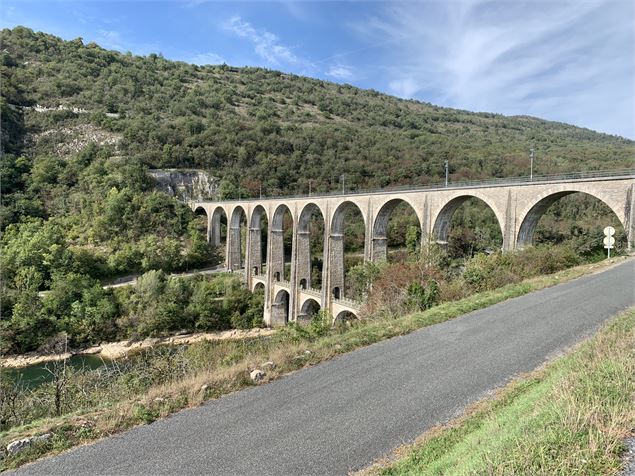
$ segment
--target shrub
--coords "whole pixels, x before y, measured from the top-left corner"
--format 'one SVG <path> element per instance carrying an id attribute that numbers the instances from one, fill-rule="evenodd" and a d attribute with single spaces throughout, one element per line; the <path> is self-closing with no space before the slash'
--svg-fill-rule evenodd
<path id="1" fill-rule="evenodd" d="M 536 246 L 512 253 L 477 254 L 453 267 L 448 259 L 448 254 L 432 243 L 422 247 L 418 260 L 401 263 L 382 264 L 364 263 L 351 269 L 348 278 L 352 289 L 359 294 L 368 293 L 363 312 L 364 316 L 373 318 L 390 317 L 407 312 L 426 309 L 438 303 L 461 299 L 472 293 L 494 289 L 538 275 L 552 273 L 579 264 L 582 259 L 569 247 Z"/>
<path id="2" fill-rule="evenodd" d="M 311 333 L 315 336 L 321 336 L 327 334 L 331 327 L 332 318 L 325 310 L 321 309 L 321 310 L 314 314 L 311 320 L 309 327 Z"/>
<path id="3" fill-rule="evenodd" d="M 436 304 L 439 300 L 440 290 L 438 282 L 434 280 L 430 280 L 425 286 L 418 282 L 412 282 L 408 287 L 408 304 L 416 310 L 424 310 L 429 308 Z"/>

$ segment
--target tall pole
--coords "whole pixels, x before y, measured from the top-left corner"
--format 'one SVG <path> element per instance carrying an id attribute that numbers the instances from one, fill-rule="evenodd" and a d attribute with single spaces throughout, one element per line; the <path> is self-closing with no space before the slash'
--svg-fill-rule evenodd
<path id="1" fill-rule="evenodd" d="M 533 181 L 533 172 L 534 154 L 534 148 L 531 148 L 530 151 L 530 181 Z"/>
<path id="2" fill-rule="evenodd" d="M 345 174 L 343 174 L 341 175 L 342 185 L 342 194 L 346 193 L 345 192 Z"/>
<path id="3" fill-rule="evenodd" d="M 445 186 L 447 189 L 448 185 L 449 169 L 449 165 L 448 160 L 446 160 L 444 161 L 445 173 Z"/>
<path id="4" fill-rule="evenodd" d="M 308 183 L 309 187 L 309 196 L 311 196 L 312 190 L 312 179 L 309 179 Z"/>
<path id="5" fill-rule="evenodd" d="M 259 198 L 262 199 L 262 185 L 260 182 L 259 187 Z"/>

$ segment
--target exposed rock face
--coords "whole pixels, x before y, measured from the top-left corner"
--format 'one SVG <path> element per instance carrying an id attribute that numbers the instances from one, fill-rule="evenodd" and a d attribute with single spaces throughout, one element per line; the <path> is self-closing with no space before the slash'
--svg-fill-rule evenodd
<path id="1" fill-rule="evenodd" d="M 193 169 L 155 169 L 148 172 L 155 180 L 159 189 L 183 202 L 209 200 L 213 200 L 217 198 L 217 192 L 219 179 L 204 171 Z"/>
<path id="2" fill-rule="evenodd" d="M 52 437 L 52 433 L 48 433 L 41 435 L 22 439 L 14 441 L 8 444 L 6 448 L 7 455 L 15 455 L 28 448 L 32 445 L 36 443 L 42 443 L 48 441 Z"/>
<path id="3" fill-rule="evenodd" d="M 53 128 L 34 134 L 27 135 L 27 143 L 36 147 L 41 147 L 54 150 L 56 154 L 63 156 L 69 156 L 78 152 L 85 148 L 88 144 L 93 143 L 100 145 L 114 145 L 116 150 L 119 143 L 122 138 L 121 134 L 102 129 L 92 124 L 79 124 L 74 126 Z"/>

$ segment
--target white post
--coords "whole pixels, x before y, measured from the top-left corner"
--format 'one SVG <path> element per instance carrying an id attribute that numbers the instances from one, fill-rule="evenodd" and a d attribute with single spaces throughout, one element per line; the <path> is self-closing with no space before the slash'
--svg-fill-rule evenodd
<path id="1" fill-rule="evenodd" d="M 445 173 L 445 188 L 449 187 L 448 186 L 448 179 L 449 173 L 448 169 L 449 164 L 448 160 L 446 160 L 444 161 Z"/>
<path id="2" fill-rule="evenodd" d="M 534 150 L 532 147 L 530 150 L 530 181 L 533 181 L 533 172 L 534 154 Z"/>

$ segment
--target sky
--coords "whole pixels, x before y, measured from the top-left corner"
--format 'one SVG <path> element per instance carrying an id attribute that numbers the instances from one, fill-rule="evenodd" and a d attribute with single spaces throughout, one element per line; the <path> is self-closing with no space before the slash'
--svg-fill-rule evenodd
<path id="1" fill-rule="evenodd" d="M 536 116 L 635 139 L 635 9 L 633 1 L 609 0 L 511 0 L 352 1 L 240 1 L 226 2 L 202 0 L 143 1 L 1 0 L 0 5 L 0 27 L 22 25 L 69 39 L 82 37 L 85 43 L 94 41 L 106 48 L 143 55 L 160 52 L 166 58 L 200 64 L 227 64 L 235 66 L 259 66 L 385 92 L 397 96 L 465 110 Z"/>

